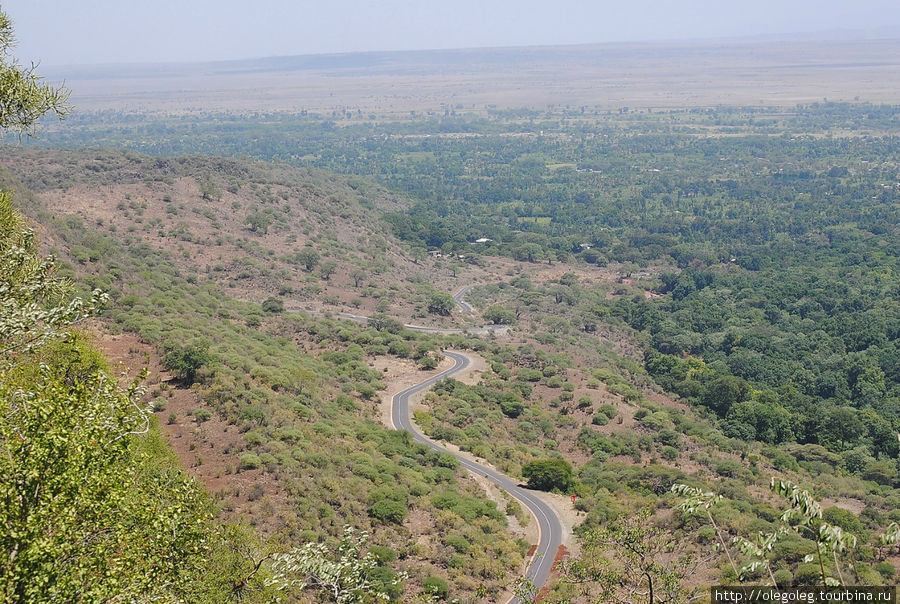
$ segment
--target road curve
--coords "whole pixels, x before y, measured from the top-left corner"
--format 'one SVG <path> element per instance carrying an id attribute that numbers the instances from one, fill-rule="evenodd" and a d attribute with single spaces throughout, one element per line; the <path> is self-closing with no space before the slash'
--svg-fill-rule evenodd
<path id="1" fill-rule="evenodd" d="M 464 468 L 483 476 L 506 491 L 530 510 L 537 520 L 540 531 L 539 543 L 526 573 L 527 577 L 539 588 L 547 582 L 558 548 L 562 542 L 564 532 L 558 516 L 549 505 L 505 475 L 442 447 L 422 434 L 413 424 L 410 416 L 409 401 L 411 396 L 428 388 L 440 381 L 466 369 L 472 361 L 463 354 L 444 350 L 444 354 L 455 362 L 452 367 L 430 378 L 395 395 L 392 400 L 391 420 L 395 428 L 410 432 L 416 442 L 422 443 L 434 450 L 452 454 Z M 510 602 L 515 603 L 520 601 L 514 597 Z"/>
<path id="2" fill-rule="evenodd" d="M 474 286 L 470 285 L 464 287 L 457 292 L 453 297 L 454 300 L 459 308 L 461 312 L 468 313 L 474 312 L 474 308 L 463 299 Z"/>

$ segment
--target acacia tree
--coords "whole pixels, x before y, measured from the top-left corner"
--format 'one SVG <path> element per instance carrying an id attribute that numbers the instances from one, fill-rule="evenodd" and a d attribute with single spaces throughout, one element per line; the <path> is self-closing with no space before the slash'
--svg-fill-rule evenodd
<path id="1" fill-rule="evenodd" d="M 533 460 L 522 467 L 522 475 L 527 479 L 529 488 L 547 491 L 556 490 L 564 492 L 573 486 L 575 481 L 572 466 L 566 461 L 561 459 Z"/>
<path id="2" fill-rule="evenodd" d="M 295 254 L 296 261 L 303 265 L 308 272 L 312 271 L 318 264 L 320 260 L 320 255 L 313 248 L 304 248 Z"/>
<path id="3" fill-rule="evenodd" d="M 366 271 L 360 268 L 352 270 L 349 275 L 354 284 L 354 287 L 358 288 L 363 281 L 367 278 L 368 274 Z"/>
<path id="4" fill-rule="evenodd" d="M 455 301 L 449 293 L 437 291 L 431 294 L 428 301 L 428 310 L 430 313 L 448 316 L 456 305 Z"/>

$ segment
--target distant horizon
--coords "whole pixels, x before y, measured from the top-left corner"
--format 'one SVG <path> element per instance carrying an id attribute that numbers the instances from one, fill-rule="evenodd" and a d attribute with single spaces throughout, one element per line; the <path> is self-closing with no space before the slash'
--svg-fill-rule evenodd
<path id="1" fill-rule="evenodd" d="M 122 3 L 118 0 L 93 0 L 87 3 L 58 3 L 51 0 L 1 0 L 0 7 L 12 20 L 17 43 L 11 52 L 23 64 L 36 63 L 46 67 L 144 64 L 206 63 L 284 57 L 369 53 L 627 44 L 699 43 L 732 40 L 796 38 L 900 37 L 900 14 L 893 0 L 858 0 L 851 5 L 844 0 L 761 0 L 731 3 L 709 0 L 635 0 L 625 3 L 602 0 L 559 0 L 550 7 L 537 0 L 458 0 L 453 4 L 435 0 L 333 0 L 327 4 L 288 0 L 258 0 L 251 5 L 245 0 L 159 0 L 154 3 Z"/>
<path id="2" fill-rule="evenodd" d="M 175 60 L 75 63 L 39 63 L 40 71 L 52 73 L 65 68 L 97 68 L 179 66 L 202 65 L 226 63 L 242 63 L 267 60 L 312 57 L 332 57 L 362 55 L 469 52 L 474 51 L 491 51 L 588 47 L 645 46 L 703 46 L 715 44 L 735 44 L 800 41 L 809 42 L 887 40 L 900 39 L 900 25 L 868 29 L 836 29 L 817 31 L 752 34 L 736 36 L 715 36 L 696 38 L 643 39 L 591 42 L 532 44 L 519 44 L 488 46 L 447 47 L 396 49 L 379 49 L 324 52 L 304 52 L 289 54 L 278 54 L 202 60 Z"/>

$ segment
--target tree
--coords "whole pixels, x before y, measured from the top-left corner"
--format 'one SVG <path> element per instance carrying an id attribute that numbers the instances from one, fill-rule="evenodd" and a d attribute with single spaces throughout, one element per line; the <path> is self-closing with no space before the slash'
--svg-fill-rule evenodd
<path id="1" fill-rule="evenodd" d="M 212 359 L 208 352 L 208 348 L 204 343 L 184 345 L 167 345 L 165 354 L 162 361 L 163 366 L 168 370 L 175 372 L 180 378 L 189 383 L 193 383 L 200 368 L 210 363 Z"/>
<path id="2" fill-rule="evenodd" d="M 574 476 L 572 466 L 566 461 L 562 459 L 547 459 L 545 460 L 535 460 L 524 465 L 522 469 L 522 475 L 527 479 L 529 488 L 547 491 L 555 490 L 568 491 L 574 484 Z"/>
<path id="3" fill-rule="evenodd" d="M 311 271 L 318 265 L 320 258 L 318 252 L 311 248 L 305 248 L 296 253 L 295 256 L 296 261 L 303 265 L 307 271 Z"/>
<path id="4" fill-rule="evenodd" d="M 242 545 L 232 534 L 216 533 L 210 524 L 214 512 L 200 490 L 178 468 L 150 420 L 150 409 L 143 405 L 139 378 L 125 390 L 107 372 L 97 353 L 73 329 L 78 322 L 94 313 L 108 297 L 96 289 L 88 300 L 72 297 L 70 284 L 54 276 L 55 262 L 37 255 L 33 234 L 12 206 L 9 194 L 0 192 L 0 477 L 0 600 L 11 602 L 188 601 L 225 601 L 239 585 L 250 585 L 257 569 L 248 574 L 232 548 Z M 61 118 L 67 113 L 65 90 L 42 85 L 32 69 L 22 70 L 7 60 L 13 34 L 9 19 L 0 11 L 0 131 L 31 132 L 38 118 L 49 111 Z"/>
<path id="5" fill-rule="evenodd" d="M 832 406 L 821 412 L 822 421 L 819 427 L 819 443 L 833 451 L 839 451 L 847 449 L 849 445 L 855 442 L 859 437 L 865 433 L 865 426 L 859 417 L 858 410 L 848 406 Z"/>
<path id="6" fill-rule="evenodd" d="M 362 282 L 368 275 L 368 273 L 362 269 L 358 268 L 352 270 L 349 275 L 354 284 L 354 287 L 358 288 Z"/>
<path id="7" fill-rule="evenodd" d="M 484 319 L 495 325 L 509 325 L 515 322 L 517 318 L 515 312 L 501 305 L 492 305 L 483 312 Z"/>
<path id="8" fill-rule="evenodd" d="M 393 523 L 396 524 L 401 524 L 405 518 L 408 510 L 404 502 L 387 499 L 383 499 L 374 503 L 370 508 L 369 512 L 372 517 L 385 524 Z"/>
<path id="9" fill-rule="evenodd" d="M 446 316 L 450 315 L 452 310 L 456 305 L 455 301 L 451 295 L 445 292 L 435 292 L 431 294 L 428 303 L 428 311 L 432 313 Z"/>
<path id="10" fill-rule="evenodd" d="M 506 393 L 501 396 L 500 402 L 501 410 L 507 417 L 514 418 L 518 417 L 525 409 L 524 403 L 520 397 L 513 393 Z"/>
<path id="11" fill-rule="evenodd" d="M 773 477 L 769 485 L 772 491 L 787 498 L 791 506 L 781 515 L 781 520 L 800 534 L 804 531 L 809 536 L 813 538 L 816 544 L 816 554 L 807 556 L 806 562 L 817 560 L 823 584 L 827 586 L 845 585 L 844 579 L 839 561 L 839 555 L 857 546 L 857 539 L 854 535 L 844 532 L 842 528 L 824 521 L 821 506 L 809 492 L 787 481 L 778 481 Z M 835 570 L 839 578 L 830 577 L 826 572 L 824 558 L 831 551 Z"/>
<path id="12" fill-rule="evenodd" d="M 369 320 L 368 325 L 369 325 L 379 331 L 383 331 L 394 334 L 398 334 L 402 332 L 404 328 L 403 322 L 381 313 L 375 313 Z"/>
<path id="13" fill-rule="evenodd" d="M 424 354 L 418 361 L 420 369 L 425 370 L 431 370 L 437 368 L 439 363 L 437 359 L 433 356 L 429 354 Z"/>
<path id="14" fill-rule="evenodd" d="M 685 496 L 679 507 L 685 513 L 692 515 L 702 511 L 708 519 L 714 530 L 721 546 L 736 576 L 740 574 L 736 564 L 722 535 L 722 531 L 716 522 L 712 514 L 711 509 L 723 500 L 722 496 L 711 492 L 705 492 L 701 489 L 683 484 L 675 484 L 670 488 L 673 493 Z"/>
<path id="15" fill-rule="evenodd" d="M 726 415 L 733 404 L 747 399 L 750 392 L 750 387 L 744 380 L 730 375 L 726 375 L 715 378 L 706 385 L 701 397 L 702 403 L 722 416 Z"/>
<path id="16" fill-rule="evenodd" d="M 263 311 L 268 313 L 275 314 L 283 313 L 285 308 L 284 303 L 281 299 L 275 297 L 271 297 L 262 302 L 261 307 Z"/>
<path id="17" fill-rule="evenodd" d="M 542 247 L 535 243 L 527 242 L 513 249 L 513 255 L 516 260 L 531 262 L 536 262 L 544 258 L 544 251 Z"/>
<path id="18" fill-rule="evenodd" d="M 319 270 L 320 274 L 324 280 L 329 281 L 331 276 L 336 272 L 337 268 L 337 262 L 332 260 L 328 260 L 321 263 Z"/>
<path id="19" fill-rule="evenodd" d="M 222 196 L 222 193 L 214 183 L 210 181 L 206 181 L 200 184 L 200 190 L 202 199 L 209 201 L 214 200 L 220 200 Z"/>
<path id="20" fill-rule="evenodd" d="M 52 113 L 61 119 L 67 115 L 70 110 L 66 103 L 69 95 L 66 89 L 43 84 L 40 77 L 35 73 L 34 68 L 22 68 L 8 55 L 14 44 L 14 38 L 11 21 L 6 14 L 0 12 L 0 130 L 31 134 L 37 121 L 45 114 Z"/>
<path id="21" fill-rule="evenodd" d="M 244 223 L 249 226 L 251 231 L 263 234 L 267 234 L 269 226 L 271 226 L 273 220 L 272 216 L 264 212 L 258 211 L 254 211 L 246 216 Z"/>

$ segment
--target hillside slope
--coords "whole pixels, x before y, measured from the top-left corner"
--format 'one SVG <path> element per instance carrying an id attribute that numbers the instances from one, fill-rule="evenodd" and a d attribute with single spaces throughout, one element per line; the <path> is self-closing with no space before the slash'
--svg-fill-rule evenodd
<path id="1" fill-rule="evenodd" d="M 379 330 L 319 314 L 283 312 L 283 306 L 339 308 L 340 296 L 357 293 L 362 313 L 386 299 L 392 312 L 427 303 L 428 283 L 416 274 L 427 270 L 404 255 L 401 247 L 378 232 L 374 195 L 359 202 L 343 179 L 298 171 L 278 175 L 279 168 L 203 159 L 164 162 L 115 153 L 13 152 L 4 160 L 5 174 L 51 249 L 64 260 L 62 275 L 76 278 L 80 287 L 108 289 L 111 299 L 97 327 L 99 340 L 116 359 L 151 367 L 148 399 L 184 467 L 200 479 L 222 507 L 220 518 L 249 523 L 266 542 L 260 552 L 247 551 L 245 561 L 314 542 L 334 551 L 346 524 L 368 532 L 376 548 L 378 585 L 398 599 L 409 601 L 428 584 L 445 585 L 460 598 L 478 591 L 497 596 L 519 570 L 530 543 L 508 531 L 522 511 L 490 500 L 450 456 L 437 454 L 378 424 L 377 391 L 385 389 L 384 372 L 373 369 L 374 359 L 384 357 L 414 373 L 439 357 L 440 341 L 405 330 Z M 310 268 L 292 256 L 305 248 L 319 255 Z M 266 229 L 244 222 L 255 212 L 271 219 Z M 430 279 L 442 276 L 429 259 Z M 367 270 L 356 284 L 353 270 Z M 377 204 L 396 204 L 386 195 Z M 410 577 L 396 586 L 401 571 Z"/>

